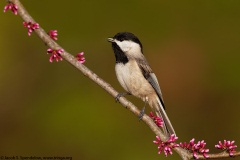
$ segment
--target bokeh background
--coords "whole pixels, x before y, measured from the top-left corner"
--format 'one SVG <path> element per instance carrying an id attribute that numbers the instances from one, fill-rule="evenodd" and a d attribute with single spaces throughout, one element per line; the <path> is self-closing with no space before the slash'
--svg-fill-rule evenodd
<path id="1" fill-rule="evenodd" d="M 121 31 L 129 31 L 137 35 L 143 44 L 144 48 L 144 53 L 159 80 L 169 116 L 175 128 L 179 141 L 188 141 L 193 138 L 207 141 L 207 147 L 212 152 L 216 152 L 214 145 L 221 139 L 236 140 L 236 144 L 240 145 L 240 122 L 239 118 L 240 102 L 240 1 L 228 0 L 208 1 L 204 0 L 186 1 L 161 1 L 151 0 L 147 1 L 131 0 L 114 1 L 108 0 L 83 0 L 61 1 L 48 0 L 34 1 L 22 0 L 23 4 L 37 22 L 47 31 L 51 29 L 57 29 L 59 34 L 57 42 L 74 55 L 82 51 L 85 52 L 86 61 L 85 65 L 113 86 L 119 91 L 123 91 L 116 78 L 114 68 L 115 59 L 110 45 L 106 39 Z M 85 160 L 99 160 L 148 159 L 155 160 L 164 158 L 164 155 L 157 155 L 157 146 L 151 143 L 156 137 L 143 122 L 139 122 L 137 117 L 124 108 L 102 89 L 65 61 L 49 63 L 49 56 L 46 52 L 47 48 L 39 38 L 33 33 L 31 37 L 28 37 L 26 28 L 22 26 L 22 19 L 9 11 L 0 15 L 0 46 L 1 50 L 0 61 L 0 155 L 13 156 L 70 156 L 74 159 Z M 141 108 L 145 104 L 140 100 L 129 95 L 128 99 Z M 168 159 L 180 159 L 177 154 L 168 157 Z M 6 1 L 0 1 L 0 7 L 4 8 Z"/>

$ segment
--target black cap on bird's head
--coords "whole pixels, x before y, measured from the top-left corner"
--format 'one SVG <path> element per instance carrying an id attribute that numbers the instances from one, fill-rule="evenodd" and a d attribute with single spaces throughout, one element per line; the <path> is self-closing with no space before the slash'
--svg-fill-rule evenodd
<path id="1" fill-rule="evenodd" d="M 140 46 L 142 50 L 142 45 L 140 41 L 133 33 L 127 32 L 121 32 L 117 33 L 113 38 L 108 38 L 108 41 L 114 43 L 112 42 L 116 42 L 113 40 L 117 40 L 121 42 L 125 40 L 127 41 L 131 41 L 136 43 L 140 45 Z"/>
<path id="2" fill-rule="evenodd" d="M 117 64 L 118 63 L 124 63 L 124 64 L 128 62 L 129 58 L 136 58 L 142 55 L 142 45 L 139 39 L 133 34 L 129 32 L 119 32 L 112 38 L 108 38 L 108 41 L 112 43 L 112 47 L 115 54 Z"/>

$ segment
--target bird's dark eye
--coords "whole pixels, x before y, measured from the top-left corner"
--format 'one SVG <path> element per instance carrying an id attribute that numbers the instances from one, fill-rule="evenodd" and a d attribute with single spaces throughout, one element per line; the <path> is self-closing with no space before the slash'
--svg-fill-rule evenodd
<path id="1" fill-rule="evenodd" d="M 119 39 L 120 43 L 121 42 L 125 40 L 122 38 Z"/>

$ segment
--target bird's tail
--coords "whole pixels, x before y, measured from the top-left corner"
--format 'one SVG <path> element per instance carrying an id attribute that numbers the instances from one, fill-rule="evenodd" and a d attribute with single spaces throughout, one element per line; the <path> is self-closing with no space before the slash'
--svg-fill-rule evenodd
<path id="1" fill-rule="evenodd" d="M 163 126 L 163 130 L 166 136 L 167 134 L 170 138 L 170 134 L 171 136 L 172 134 L 176 135 L 176 134 L 172 125 L 166 113 L 162 103 L 158 97 L 156 98 L 157 100 L 157 104 L 154 105 L 157 105 L 155 109 L 156 113 L 156 115 L 162 118 L 164 123 Z"/>

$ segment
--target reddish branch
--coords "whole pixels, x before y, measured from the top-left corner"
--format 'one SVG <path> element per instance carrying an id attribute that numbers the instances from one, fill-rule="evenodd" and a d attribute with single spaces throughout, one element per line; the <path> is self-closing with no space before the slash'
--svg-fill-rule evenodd
<path id="1" fill-rule="evenodd" d="M 67 61 L 76 68 L 80 71 L 87 77 L 93 81 L 101 87 L 112 96 L 115 97 L 119 94 L 113 87 L 98 76 L 92 71 L 82 64 L 80 64 L 86 60 L 81 57 L 84 53 L 79 53 L 76 58 L 65 50 L 60 45 L 55 42 L 57 33 L 55 31 L 48 35 L 29 14 L 23 6 L 19 0 L 9 0 L 10 3 L 4 8 L 4 12 L 10 8 L 14 14 L 19 14 L 25 22 L 26 22 L 24 26 L 28 28 L 28 33 L 29 35 L 34 31 L 37 35 L 47 46 L 51 48 L 51 50 L 47 50 L 52 53 L 53 51 L 57 51 L 61 50 L 61 57 Z M 163 147 L 168 149 L 170 148 L 176 151 L 183 160 L 193 159 L 193 153 L 189 150 L 184 149 L 180 147 L 174 143 L 171 144 L 170 142 L 158 126 L 154 122 L 148 115 L 144 115 L 142 119 L 149 127 L 157 136 L 159 141 Z M 122 105 L 128 109 L 137 116 L 140 114 L 140 110 L 134 105 L 124 97 L 120 97 L 119 101 Z M 221 153 L 213 154 L 207 154 L 209 158 L 208 159 L 226 158 L 230 156 L 228 150 Z M 240 156 L 240 152 L 232 152 L 232 157 Z M 202 155 L 197 155 L 198 159 L 207 159 Z M 160 123 L 158 119 L 155 118 L 159 124 Z M 57 58 L 61 60 L 60 57 Z M 37 24 L 37 26 L 35 25 L 33 24 Z M 173 142 L 176 140 L 175 138 Z"/>

